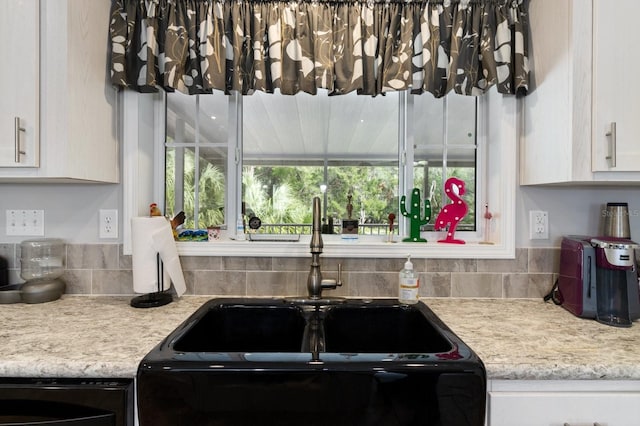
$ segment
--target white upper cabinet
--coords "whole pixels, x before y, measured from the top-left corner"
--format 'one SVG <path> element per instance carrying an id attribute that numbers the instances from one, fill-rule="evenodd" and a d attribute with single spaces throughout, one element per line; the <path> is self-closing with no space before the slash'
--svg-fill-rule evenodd
<path id="1" fill-rule="evenodd" d="M 520 148 L 520 183 L 524 185 L 547 184 L 576 184 L 637 183 L 640 179 L 640 143 L 634 139 L 640 135 L 640 100 L 632 84 L 638 80 L 632 74 L 640 64 L 640 55 L 635 53 L 635 24 L 633 20 L 640 11 L 640 3 L 635 0 L 572 0 L 559 2 L 555 0 L 537 0 L 530 2 L 532 91 L 524 100 L 524 117 Z"/>
<path id="2" fill-rule="evenodd" d="M 41 9 L 39 21 L 37 16 L 29 20 L 8 17 L 4 31 L 33 32 L 39 34 L 40 54 L 26 47 L 30 43 L 22 43 L 16 54 L 29 59 L 28 64 L 39 59 L 40 89 L 26 96 L 40 108 L 40 162 L 28 167 L 17 168 L 5 163 L 13 158 L 13 152 L 5 154 L 6 148 L 1 151 L 0 182 L 96 182 L 117 183 L 119 179 L 119 137 L 117 129 L 118 94 L 108 81 L 107 51 L 109 44 L 109 25 L 110 1 L 62 0 L 27 0 L 15 3 Z M 3 74 L 2 87 L 18 83 L 22 87 L 23 78 L 6 81 Z M 30 127 L 38 128 L 37 120 L 32 125 L 25 120 L 24 138 L 28 135 Z M 7 105 L 11 106 L 18 96 L 12 96 Z M 30 75 L 19 69 L 9 71 Z M 1 2 L 4 8 L 14 2 Z M 2 145 L 9 139 L 3 135 Z M 13 145 L 13 130 L 9 141 Z M 15 120 L 11 116 L 11 130 Z M 20 62 L 11 60 L 14 65 Z M 37 90 L 37 72 L 35 82 Z"/>
<path id="3" fill-rule="evenodd" d="M 4 58 L 0 78 L 0 167 L 37 167 L 39 163 L 39 36 L 39 3 L 35 1 L 2 1 L 0 5 L 0 57 Z"/>
<path id="4" fill-rule="evenodd" d="M 637 86 L 640 82 L 637 75 L 640 64 L 640 53 L 637 36 L 637 19 L 640 14 L 640 2 L 636 0 L 601 0 L 593 2 L 594 25 L 593 74 L 594 86 L 593 103 L 593 124 L 592 165 L 594 171 L 640 171 L 640 99 Z"/>

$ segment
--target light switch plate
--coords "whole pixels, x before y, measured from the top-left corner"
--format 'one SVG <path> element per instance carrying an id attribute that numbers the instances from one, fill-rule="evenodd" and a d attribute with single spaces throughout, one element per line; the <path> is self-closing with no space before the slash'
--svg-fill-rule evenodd
<path id="1" fill-rule="evenodd" d="M 31 210 L 6 210 L 6 236 L 44 236 L 44 210 Z"/>

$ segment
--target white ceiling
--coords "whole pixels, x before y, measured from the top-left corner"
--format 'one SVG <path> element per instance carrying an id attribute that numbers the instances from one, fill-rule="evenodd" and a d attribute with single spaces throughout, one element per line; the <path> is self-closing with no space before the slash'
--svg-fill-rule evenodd
<path id="1" fill-rule="evenodd" d="M 345 96 L 307 95 L 286 96 L 270 95 L 259 93 L 244 99 L 244 130 L 243 137 L 245 154 L 276 158 L 288 155 L 323 158 L 326 153 L 330 159 L 397 157 L 398 93 L 374 98 L 366 96 L 349 95 Z"/>
<path id="2" fill-rule="evenodd" d="M 294 96 L 257 92 L 243 98 L 243 138 L 245 158 L 260 159 L 314 158 L 322 159 L 326 153 L 328 159 L 397 159 L 399 92 L 391 92 L 383 96 L 372 97 L 353 94 L 337 96 L 298 94 Z M 201 137 L 211 143 L 226 143 L 229 125 L 228 115 L 229 97 L 217 93 L 198 97 L 175 93 L 169 95 L 167 114 L 168 134 L 174 134 L 178 116 L 185 121 L 185 141 L 193 142 L 194 128 L 198 126 Z M 444 131 L 443 110 L 444 104 L 442 99 L 434 99 L 429 93 L 413 97 L 408 101 L 414 103 L 414 118 L 409 120 L 415 127 L 414 145 L 435 144 L 437 148 L 421 151 L 440 154 Z M 447 101 L 451 120 L 447 127 L 447 136 L 449 143 L 473 145 L 475 132 L 475 98 L 460 96 L 450 96 Z M 195 124 L 196 109 L 200 109 L 200 122 Z"/>

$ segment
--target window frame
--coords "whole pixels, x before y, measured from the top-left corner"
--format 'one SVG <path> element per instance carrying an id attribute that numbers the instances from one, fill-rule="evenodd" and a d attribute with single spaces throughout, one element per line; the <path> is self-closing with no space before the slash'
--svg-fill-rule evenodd
<path id="1" fill-rule="evenodd" d="M 426 233 L 429 243 L 388 243 L 382 238 L 359 238 L 357 242 L 345 242 L 337 235 L 324 235 L 324 257 L 355 258 L 402 258 L 409 254 L 416 258 L 459 258 L 498 259 L 515 257 L 515 208 L 517 177 L 518 112 L 520 100 L 513 96 L 500 95 L 494 89 L 481 96 L 477 124 L 478 163 L 484 160 L 484 165 L 478 169 L 486 180 L 486 193 L 482 194 L 479 186 L 477 196 L 478 217 L 486 200 L 494 216 L 491 234 L 494 244 L 484 244 L 468 241 L 465 245 L 436 243 L 435 238 L 443 233 Z M 123 254 L 131 254 L 130 217 L 148 215 L 148 203 L 164 199 L 164 170 L 153 166 L 164 163 L 164 103 L 162 94 L 143 94 L 126 90 L 122 117 L 124 162 L 123 167 Z M 198 256 L 281 257 L 307 257 L 309 253 L 309 236 L 302 236 L 299 242 L 261 242 L 222 240 L 214 243 L 200 242 L 177 242 L 179 255 Z M 238 117 L 238 122 L 230 122 L 230 130 L 235 126 L 236 132 L 230 132 L 230 144 L 238 144 L 233 155 L 228 158 L 230 170 L 237 170 L 234 182 L 229 182 L 228 198 L 235 195 L 235 202 L 228 201 L 230 219 L 237 216 L 236 206 L 240 205 L 241 192 L 238 188 L 242 171 L 235 163 L 242 150 L 242 111 L 240 102 L 232 102 L 232 107 L 238 110 L 229 117 Z M 412 142 L 406 118 L 400 113 L 405 119 L 399 126 L 399 139 L 402 149 Z M 400 188 L 406 188 L 407 172 L 411 167 L 405 167 L 405 174 L 401 178 Z M 400 220 L 400 235 L 406 234 L 404 220 Z M 478 236 L 483 233 L 483 224 L 479 219 Z M 456 234 L 465 239 L 467 232 L 460 231 Z"/>

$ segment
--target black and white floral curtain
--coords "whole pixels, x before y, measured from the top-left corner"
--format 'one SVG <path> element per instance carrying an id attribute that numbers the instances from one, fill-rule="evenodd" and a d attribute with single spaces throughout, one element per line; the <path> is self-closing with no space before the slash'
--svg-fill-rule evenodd
<path id="1" fill-rule="evenodd" d="M 375 96 L 387 91 L 410 90 L 415 93 L 429 92 L 439 98 L 451 91 L 467 95 L 479 95 L 495 85 L 501 94 L 526 94 L 528 87 L 528 0 L 382 0 L 291 0 L 113 0 L 110 27 L 111 43 L 111 78 L 113 84 L 143 92 L 160 88 L 194 94 L 236 90 L 246 94 L 256 91 L 272 92 L 277 89 L 283 94 L 302 92 L 316 94 L 318 88 L 323 88 L 336 95 L 355 91 L 359 94 Z"/>

